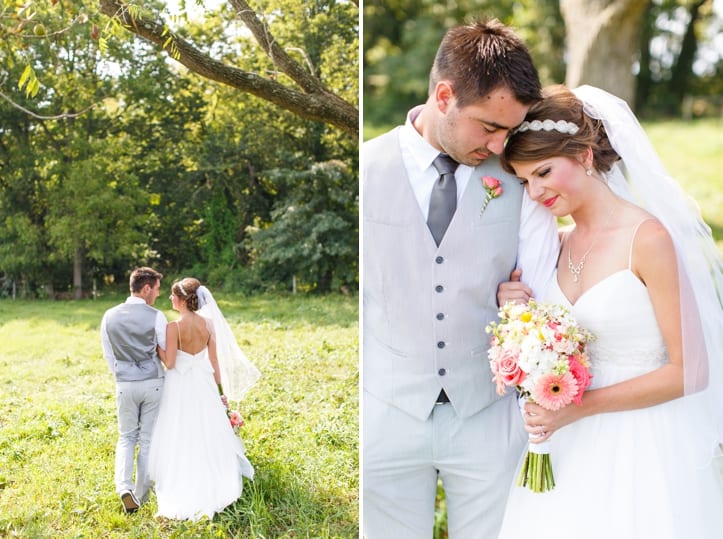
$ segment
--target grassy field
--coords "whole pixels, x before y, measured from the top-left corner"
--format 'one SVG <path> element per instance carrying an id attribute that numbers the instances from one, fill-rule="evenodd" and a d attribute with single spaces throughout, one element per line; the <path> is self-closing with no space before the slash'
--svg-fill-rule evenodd
<path id="1" fill-rule="evenodd" d="M 244 350 L 264 375 L 241 403 L 231 403 L 243 413 L 246 423 L 242 430 L 248 456 L 257 470 L 254 482 L 246 481 L 241 499 L 211 521 L 192 523 L 155 519 L 155 497 L 135 515 L 124 515 L 113 487 L 113 459 L 116 436 L 114 382 L 102 357 L 98 329 L 103 312 L 125 298 L 120 296 L 76 302 L 0 301 L 0 426 L 0 537 L 47 538 L 179 538 L 184 537 L 345 538 L 358 537 L 358 297 L 317 297 L 283 296 L 216 298 Z M 163 294 L 156 304 L 172 320 L 178 317 Z"/>
<path id="2" fill-rule="evenodd" d="M 668 171 L 699 204 L 704 219 L 711 227 L 719 249 L 723 249 L 723 174 L 723 119 L 707 119 L 691 121 L 665 121 L 644 123 L 644 126 Z"/>
<path id="3" fill-rule="evenodd" d="M 719 248 L 723 249 L 723 177 L 720 173 L 723 168 L 723 119 L 703 119 L 690 121 L 676 120 L 648 122 L 643 125 L 668 171 L 699 204 L 704 219 L 711 227 Z M 367 140 L 384 132 L 394 126 L 380 126 L 364 125 L 363 139 Z"/>

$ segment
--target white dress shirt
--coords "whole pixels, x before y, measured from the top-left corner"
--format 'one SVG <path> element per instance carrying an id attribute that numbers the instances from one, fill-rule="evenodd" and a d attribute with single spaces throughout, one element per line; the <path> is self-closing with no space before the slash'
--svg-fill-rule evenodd
<path id="1" fill-rule="evenodd" d="M 543 297 L 555 268 L 560 247 L 556 219 L 547 209 L 532 200 L 525 189 L 521 209 L 517 265 L 522 271 L 522 279 L 533 291 L 536 298 Z M 433 165 L 434 159 L 441 153 L 422 137 L 412 123 L 423 107 L 419 106 L 409 111 L 405 124 L 401 129 L 399 135 L 403 163 L 416 199 L 426 222 L 432 190 L 439 174 Z M 461 198 L 475 168 L 460 163 L 455 173 L 457 188 L 457 202 Z"/>

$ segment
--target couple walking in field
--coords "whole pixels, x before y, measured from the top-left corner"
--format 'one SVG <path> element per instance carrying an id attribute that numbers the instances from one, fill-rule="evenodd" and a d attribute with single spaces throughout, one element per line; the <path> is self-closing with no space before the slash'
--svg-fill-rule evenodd
<path id="1" fill-rule="evenodd" d="M 431 68 L 428 102 L 409 111 L 404 125 L 365 143 L 362 154 L 363 248 L 363 533 L 367 539 L 419 539 L 432 537 L 438 480 L 445 492 L 449 537 L 458 539 L 535 538 L 715 538 L 723 531 L 723 488 L 713 465 L 721 438 L 723 335 L 720 298 L 723 287 L 720 255 L 696 208 L 666 171 L 632 112 L 622 100 L 597 88 L 540 87 L 537 72 L 523 43 L 509 28 L 494 20 L 451 28 L 444 37 Z M 594 338 L 587 346 L 592 379 L 580 402 L 552 411 L 530 401 L 519 409 L 513 390 L 502 396 L 496 392 L 487 352 L 491 341 L 484 328 L 498 319 L 498 309 L 508 302 L 525 303 L 532 298 L 567 309 Z M 528 437 L 533 450 L 539 442 L 548 442 L 556 486 L 545 492 L 534 492 L 515 483 Z M 558 232 L 556 218 L 571 215 L 574 225 Z"/>
<path id="2" fill-rule="evenodd" d="M 173 307 L 180 315 L 179 320 L 167 324 L 164 314 L 153 307 L 158 296 L 163 275 L 150 268 L 140 267 L 132 272 L 130 278 L 130 297 L 122 304 L 106 311 L 101 324 L 101 339 L 104 356 L 116 380 L 116 400 L 119 433 L 115 459 L 115 485 L 125 513 L 133 513 L 148 499 L 151 488 L 155 489 L 158 505 L 157 516 L 196 520 L 204 516 L 211 518 L 241 496 L 244 477 L 253 478 L 254 469 L 246 457 L 242 440 L 235 434 L 227 415 L 228 399 L 237 400 L 261 376 L 240 350 L 210 291 L 192 277 L 173 282 L 170 299 Z"/>

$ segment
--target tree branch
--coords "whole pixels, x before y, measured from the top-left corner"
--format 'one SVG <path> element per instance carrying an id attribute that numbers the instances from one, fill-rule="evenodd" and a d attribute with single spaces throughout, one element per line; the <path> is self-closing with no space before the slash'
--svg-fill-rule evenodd
<path id="1" fill-rule="evenodd" d="M 28 109 L 17 103 L 0 90 L 0 97 L 6 101 L 11 105 L 31 117 L 40 120 L 53 120 L 70 119 L 78 117 L 84 114 L 99 103 L 95 103 L 78 112 L 72 113 L 63 113 L 50 116 L 40 115 Z"/>
<path id="2" fill-rule="evenodd" d="M 173 58 L 190 70 L 204 77 L 233 87 L 268 101 L 303 118 L 321 122 L 336 126 L 355 138 L 358 137 L 358 109 L 326 89 L 316 77 L 294 61 L 279 47 L 247 4 L 240 0 L 230 0 L 239 15 L 251 29 L 260 44 L 278 67 L 302 88 L 302 92 L 260 75 L 227 65 L 202 52 L 173 32 Z M 99 0 L 100 11 L 108 17 L 116 18 L 131 32 L 163 49 L 171 48 L 168 42 L 168 31 L 164 25 L 143 17 L 131 17 L 126 4 L 119 0 Z M 255 33 L 260 31 L 261 39 Z"/>
<path id="3" fill-rule="evenodd" d="M 256 14 L 244 0 L 228 0 L 238 16 L 246 25 L 252 33 L 259 44 L 277 67 L 298 84 L 305 92 L 310 93 L 325 91 L 319 80 L 314 73 L 310 73 L 288 56 L 284 49 L 280 47 L 270 32 L 268 26 L 258 18 Z"/>

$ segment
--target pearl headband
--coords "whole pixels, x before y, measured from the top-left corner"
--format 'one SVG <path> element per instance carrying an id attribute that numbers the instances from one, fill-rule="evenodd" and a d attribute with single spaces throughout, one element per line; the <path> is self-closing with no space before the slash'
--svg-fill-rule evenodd
<path id="1" fill-rule="evenodd" d="M 554 121 L 550 119 L 543 120 L 545 121 L 535 120 L 531 122 L 527 121 L 522 122 L 518 128 L 514 130 L 514 133 L 528 131 L 528 130 L 535 131 L 542 131 L 540 130 L 550 131 L 554 130 L 564 134 L 574 135 L 578 132 L 579 128 L 576 124 L 564 120 Z"/>
<path id="2" fill-rule="evenodd" d="M 182 294 L 182 298 L 183 296 L 185 298 L 187 295 L 187 293 L 183 287 L 184 286 L 180 283 L 178 283 L 178 287 Z"/>

